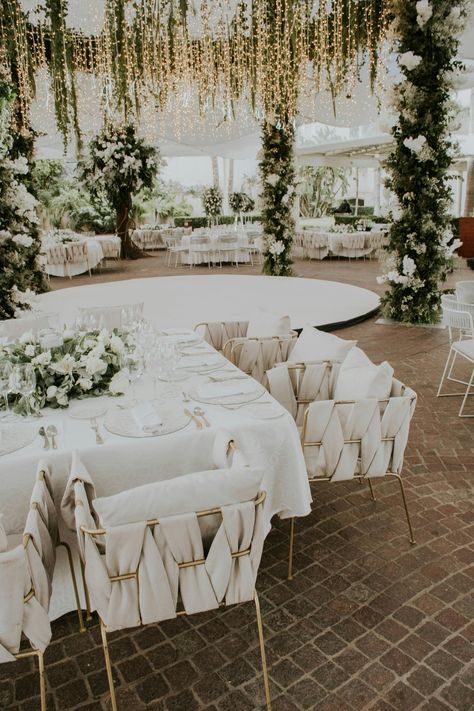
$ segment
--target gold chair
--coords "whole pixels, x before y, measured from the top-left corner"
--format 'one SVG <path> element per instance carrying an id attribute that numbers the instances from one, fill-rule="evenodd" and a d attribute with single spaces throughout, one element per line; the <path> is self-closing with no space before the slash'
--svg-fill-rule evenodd
<path id="1" fill-rule="evenodd" d="M 158 622 L 253 600 L 255 605 L 260 652 L 267 709 L 271 710 L 271 703 L 260 606 L 255 584 L 264 542 L 262 510 L 266 492 L 261 492 L 252 500 L 214 508 L 126 524 L 99 527 L 97 515 L 90 506 L 93 487 L 91 480 L 79 466 L 76 475 L 72 471 L 70 480 L 74 495 L 74 513 L 79 548 L 90 598 L 98 613 L 112 708 L 117 709 L 107 637 L 107 632 Z"/>
<path id="2" fill-rule="evenodd" d="M 48 615 L 57 545 L 62 545 L 66 547 L 71 573 L 78 614 L 80 629 L 84 631 L 84 627 L 70 550 L 67 545 L 59 540 L 57 521 L 48 466 L 44 462 L 40 462 L 30 502 L 30 507 L 23 534 L 7 536 L 7 549 L 0 552 L 0 662 L 8 662 L 29 657 L 36 657 L 38 661 L 40 688 L 40 711 L 46 711 L 46 690 L 43 654 L 51 638 L 51 629 Z M 28 639 L 32 649 L 20 650 L 22 636 Z"/>
<path id="3" fill-rule="evenodd" d="M 401 474 L 404 454 L 408 439 L 410 422 L 416 406 L 416 393 L 394 378 L 390 397 L 385 400 L 370 399 L 355 401 L 319 400 L 309 404 L 304 415 L 301 439 L 310 484 L 320 481 L 331 482 L 367 479 L 372 498 L 375 502 L 372 480 L 388 476 L 398 480 L 408 526 L 410 543 L 415 544 L 414 535 Z M 293 577 L 294 517 L 290 522 L 290 536 L 288 570 L 288 579 Z"/>

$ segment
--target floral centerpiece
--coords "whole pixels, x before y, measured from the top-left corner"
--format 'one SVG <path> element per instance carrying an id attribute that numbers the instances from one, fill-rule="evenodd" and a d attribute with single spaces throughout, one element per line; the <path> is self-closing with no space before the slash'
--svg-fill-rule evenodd
<path id="1" fill-rule="evenodd" d="M 239 215 L 242 213 L 247 213 L 252 211 L 255 207 L 255 202 L 251 196 L 244 192 L 232 192 L 229 197 L 229 203 L 230 207 L 235 214 Z"/>
<path id="2" fill-rule="evenodd" d="M 216 187 L 212 186 L 203 190 L 201 197 L 204 211 L 210 222 L 214 222 L 222 212 L 223 200 L 223 195 L 221 190 Z"/>
<path id="3" fill-rule="evenodd" d="M 98 199 L 104 196 L 109 200 L 116 212 L 116 231 L 122 242 L 122 255 L 126 258 L 136 258 L 142 253 L 133 243 L 129 231 L 130 213 L 132 206 L 132 196 L 144 188 L 150 189 L 154 187 L 156 176 L 162 163 L 158 149 L 145 143 L 143 139 L 138 137 L 134 125 L 115 126 L 109 125 L 97 136 L 89 144 L 89 156 L 80 166 L 81 177 L 93 198 Z"/>
<path id="4" fill-rule="evenodd" d="M 352 224 L 337 224 L 339 225 L 334 225 L 330 230 L 330 232 L 335 233 L 343 234 L 348 233 L 352 233 L 356 231 L 356 230 Z"/>
<path id="5" fill-rule="evenodd" d="M 452 233 L 450 176 L 449 171 L 457 148 L 449 136 L 455 124 L 457 108 L 452 102 L 450 94 L 462 65 L 456 60 L 460 34 L 466 23 L 467 5 L 466 0 L 420 0 L 412 2 L 393 0 L 394 29 L 399 43 L 399 63 L 403 78 L 392 90 L 392 103 L 399 118 L 392 130 L 396 146 L 385 163 L 390 175 L 387 185 L 395 194 L 398 203 L 393 213 L 394 220 L 389 231 L 389 255 L 385 272 L 377 281 L 389 285 L 381 303 L 387 316 L 410 323 L 432 323 L 439 319 L 442 282 L 450 265 L 453 252 L 461 244 Z"/>
<path id="6" fill-rule="evenodd" d="M 20 316 L 35 306 L 37 292 L 43 291 L 47 288 L 40 255 L 41 243 L 38 233 L 36 209 L 38 202 L 25 185 L 31 168 L 26 157 L 19 154 L 18 147 L 26 142 L 29 136 L 16 134 L 11 130 L 11 111 L 15 97 L 9 84 L 2 80 L 0 75 L 0 275 L 0 320 Z"/>
<path id="7" fill-rule="evenodd" d="M 78 234 L 70 230 L 57 229 L 43 233 L 43 242 L 53 242 L 57 244 L 67 244 L 73 242 L 79 242 L 84 240 L 84 236 Z"/>
<path id="8" fill-rule="evenodd" d="M 31 333 L 26 333 L 13 343 L 0 347 L 0 360 L 8 360 L 13 366 L 17 364 L 30 364 L 34 367 L 36 378 L 36 389 L 29 399 L 29 406 L 36 411 L 44 407 L 61 408 L 67 407 L 71 399 L 79 399 L 107 394 L 116 395 L 124 393 L 129 381 L 121 370 L 122 356 L 126 348 L 126 336 L 115 330 L 111 334 L 107 330 L 83 332 L 65 330 L 62 336 L 62 344 L 51 348 L 44 348 L 41 343 L 41 338 Z M 9 401 L 15 412 L 22 413 L 27 409 L 24 396 L 17 394 L 10 394 Z"/>

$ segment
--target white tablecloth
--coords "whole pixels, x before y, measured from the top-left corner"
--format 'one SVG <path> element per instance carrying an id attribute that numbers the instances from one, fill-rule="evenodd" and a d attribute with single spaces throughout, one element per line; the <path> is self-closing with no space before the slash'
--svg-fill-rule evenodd
<path id="1" fill-rule="evenodd" d="M 264 511 L 266 526 L 269 531 L 271 518 L 275 513 L 285 517 L 307 515 L 310 511 L 311 495 L 297 429 L 292 417 L 282 408 L 282 416 L 276 419 L 265 420 L 253 418 L 245 412 L 245 407 L 234 410 L 228 410 L 218 405 L 201 404 L 213 428 L 198 431 L 192 422 L 183 430 L 169 435 L 147 438 L 127 438 L 114 435 L 100 428 L 105 444 L 101 446 L 95 444 L 95 436 L 88 421 L 71 419 L 67 410 L 44 410 L 44 417 L 32 426 L 55 424 L 58 429 L 59 450 L 44 453 L 40 436 L 28 447 L 0 458 L 0 511 L 5 514 L 4 523 L 8 534 L 21 533 L 24 527 L 37 464 L 40 457 L 46 455 L 52 466 L 55 500 L 58 509 L 69 473 L 72 449 L 76 449 L 94 480 L 98 496 L 111 494 L 158 479 L 170 478 L 179 472 L 199 470 L 200 444 L 215 435 L 215 428 L 224 428 L 230 432 L 252 463 L 264 469 L 263 487 L 267 492 Z M 66 561 L 59 550 L 50 613 L 51 620 L 75 608 Z M 181 391 L 192 389 L 192 380 L 175 383 L 159 383 L 162 391 L 174 390 L 180 407 L 192 408 L 199 403 L 181 403 Z M 150 398 L 151 384 L 149 376 L 144 376 L 137 389 L 138 396 Z M 62 537 L 71 544 L 77 563 L 75 533 L 66 530 L 62 523 Z M 193 375 L 194 382 L 204 382 L 206 377 Z"/>
<path id="2" fill-rule="evenodd" d="M 201 256 L 199 253 L 200 246 L 198 244 L 197 250 L 193 252 L 193 256 L 191 257 L 184 253 L 182 257 L 182 264 L 199 264 L 208 262 L 207 253 Z M 239 247 L 243 248 L 247 247 L 249 242 L 248 235 L 243 233 L 238 233 L 237 235 Z M 237 255 L 237 261 L 245 263 L 251 261 L 248 252 L 244 251 L 240 251 Z M 211 242 L 213 249 L 216 249 L 219 237 L 220 235 L 210 232 L 208 236 Z M 181 245 L 189 249 L 191 245 L 191 236 L 189 235 L 182 236 Z M 211 262 L 218 263 L 220 259 L 217 253 L 211 255 Z M 234 259 L 234 255 L 232 251 L 229 257 L 229 261 Z M 225 232 L 225 236 L 229 236 L 229 232 Z"/>
<path id="3" fill-rule="evenodd" d="M 104 257 L 104 253 L 100 242 L 95 238 L 85 238 L 84 240 L 87 244 L 88 258 L 88 262 L 70 262 L 67 269 L 65 264 L 52 264 L 46 263 L 45 268 L 46 273 L 52 276 L 62 277 L 78 275 L 96 267 L 101 262 Z M 48 255 L 47 246 L 46 248 L 46 259 Z"/>
<path id="4" fill-rule="evenodd" d="M 107 259 L 112 258 L 119 259 L 121 254 L 121 241 L 119 237 L 115 235 L 96 235 L 94 239 L 101 245 L 103 253 L 103 258 Z"/>
<path id="5" fill-rule="evenodd" d="M 162 237 L 163 230 L 159 229 L 146 229 L 140 228 L 132 231 L 131 234 L 131 238 L 138 247 L 142 249 L 164 249 L 165 247 Z"/>
<path id="6" fill-rule="evenodd" d="M 355 258 L 366 256 L 374 250 L 370 240 L 376 233 L 365 231 L 355 231 L 357 232 L 323 233 L 328 239 L 329 249 L 334 255 Z M 354 242 L 360 240 L 362 246 L 354 246 Z"/>

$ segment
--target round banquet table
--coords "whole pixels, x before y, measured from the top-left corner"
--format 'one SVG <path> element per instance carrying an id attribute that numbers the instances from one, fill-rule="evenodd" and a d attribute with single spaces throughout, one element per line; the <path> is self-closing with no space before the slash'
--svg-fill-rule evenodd
<path id="1" fill-rule="evenodd" d="M 87 245 L 88 258 L 88 262 L 70 262 L 66 271 L 66 264 L 52 264 L 46 263 L 44 267 L 46 273 L 51 276 L 62 277 L 78 275 L 96 267 L 100 263 L 104 257 L 102 246 L 95 238 L 85 238 L 79 241 L 85 241 Z M 48 254 L 48 245 L 46 245 L 46 259 Z"/>

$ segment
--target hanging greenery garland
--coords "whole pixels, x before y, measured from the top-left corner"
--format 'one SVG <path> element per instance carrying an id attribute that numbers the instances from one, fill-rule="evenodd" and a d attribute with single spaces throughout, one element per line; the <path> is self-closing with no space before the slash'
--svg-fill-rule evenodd
<path id="1" fill-rule="evenodd" d="M 400 116 L 392 131 L 396 144 L 386 163 L 390 176 L 387 185 L 395 194 L 399 203 L 390 232 L 389 252 L 385 274 L 378 278 L 379 283 L 386 283 L 389 288 L 381 301 L 386 315 L 397 320 L 413 323 L 430 323 L 438 321 L 441 295 L 440 286 L 445 277 L 453 253 L 460 243 L 454 239 L 451 229 L 449 171 L 456 147 L 450 137 L 456 112 L 450 96 L 454 78 L 461 65 L 456 60 L 460 34 L 467 16 L 467 3 L 463 0 L 420 0 L 416 2 L 393 0 L 394 27 L 399 43 L 399 62 L 404 78 L 394 89 L 394 107 Z"/>
<path id="2" fill-rule="evenodd" d="M 292 213 L 295 197 L 294 147 L 295 133 L 294 126 L 285 114 L 280 118 L 272 116 L 262 124 L 262 147 L 258 157 L 262 188 L 261 200 L 262 206 L 264 273 L 277 276 L 290 276 L 292 272 L 291 250 L 295 227 Z"/>

